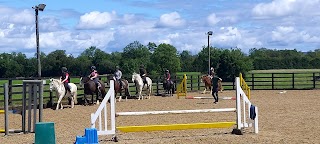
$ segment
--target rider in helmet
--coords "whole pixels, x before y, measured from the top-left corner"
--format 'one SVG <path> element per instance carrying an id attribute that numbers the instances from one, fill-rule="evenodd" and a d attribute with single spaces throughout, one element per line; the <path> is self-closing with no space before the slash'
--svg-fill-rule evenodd
<path id="1" fill-rule="evenodd" d="M 146 77 L 147 73 L 145 69 L 143 64 L 141 64 L 140 67 L 139 71 L 140 75 L 143 80 L 143 83 L 146 84 L 147 82 L 146 81 Z"/>
<path id="2" fill-rule="evenodd" d="M 60 79 L 62 83 L 63 83 L 67 93 L 67 91 L 71 92 L 70 88 L 68 84 L 70 81 L 69 73 L 67 68 L 66 67 L 62 67 L 61 70 L 62 71 Z"/>
<path id="3" fill-rule="evenodd" d="M 100 85 L 99 80 L 99 76 L 98 78 L 99 75 L 97 71 L 95 66 L 91 66 L 90 68 L 91 70 L 91 74 L 89 75 L 90 79 L 94 81 L 96 85 L 99 92 L 100 92 L 101 83 Z"/>
<path id="4" fill-rule="evenodd" d="M 123 85 L 121 81 L 122 73 L 119 68 L 119 66 L 116 66 L 116 71 L 114 72 L 114 76 L 117 82 L 120 84 L 120 87 L 122 90 L 123 86 Z"/>
<path id="5" fill-rule="evenodd" d="M 167 83 L 171 83 L 171 77 L 170 73 L 168 69 L 166 69 L 165 72 L 165 79 Z"/>
<path id="6" fill-rule="evenodd" d="M 214 76 L 214 72 L 215 74 L 214 70 L 214 69 L 215 68 L 211 67 L 209 73 L 210 78 L 212 79 Z"/>

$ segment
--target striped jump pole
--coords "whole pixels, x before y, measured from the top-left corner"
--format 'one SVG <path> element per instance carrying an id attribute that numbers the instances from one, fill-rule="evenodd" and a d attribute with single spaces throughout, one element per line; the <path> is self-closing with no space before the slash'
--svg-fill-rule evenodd
<path id="1" fill-rule="evenodd" d="M 120 112 L 116 113 L 116 116 L 131 116 L 148 115 L 153 115 L 170 114 L 178 114 L 195 113 L 204 113 L 221 112 L 235 112 L 236 110 L 236 108 L 223 108 L 221 109 L 206 109 L 190 110 L 179 110 L 163 111 L 150 111 L 134 112 Z"/>
<path id="2" fill-rule="evenodd" d="M 215 99 L 213 97 L 209 97 L 208 95 L 208 97 L 204 97 L 192 96 L 187 96 L 186 99 Z M 222 97 L 218 99 L 227 100 L 236 100 L 236 97 Z"/>

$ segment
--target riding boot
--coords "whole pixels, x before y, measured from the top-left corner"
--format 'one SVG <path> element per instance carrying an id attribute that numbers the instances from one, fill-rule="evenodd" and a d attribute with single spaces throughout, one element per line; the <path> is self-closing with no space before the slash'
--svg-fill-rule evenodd
<path id="1" fill-rule="evenodd" d="M 124 89 L 123 84 L 124 83 L 120 82 L 120 88 L 123 89 Z"/>
<path id="2" fill-rule="evenodd" d="M 71 94 L 71 89 L 69 85 L 68 84 L 67 91 L 69 91 Z"/>
<path id="3" fill-rule="evenodd" d="M 98 81 L 97 85 L 97 89 L 98 93 L 101 93 L 100 87 L 101 89 L 101 85 Z"/>

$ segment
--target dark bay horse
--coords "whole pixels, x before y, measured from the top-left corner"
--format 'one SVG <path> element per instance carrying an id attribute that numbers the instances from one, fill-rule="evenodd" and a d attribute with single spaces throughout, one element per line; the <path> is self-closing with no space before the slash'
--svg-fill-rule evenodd
<path id="1" fill-rule="evenodd" d="M 163 82 L 163 87 L 165 91 L 165 94 L 169 94 L 169 96 L 173 96 L 174 90 L 175 90 L 174 87 L 174 82 L 170 80 L 171 81 L 167 81 L 165 78 Z"/>
<path id="2" fill-rule="evenodd" d="M 201 93 L 205 94 L 207 89 L 208 89 L 210 90 L 210 94 L 212 90 L 211 77 L 207 75 L 203 75 L 201 78 L 201 82 L 205 83 L 205 88 L 203 92 Z M 219 79 L 218 86 L 218 91 L 222 92 L 223 89 L 221 81 Z"/>
<path id="3" fill-rule="evenodd" d="M 106 94 L 105 88 L 105 84 L 101 81 L 99 79 L 100 85 L 101 83 L 100 92 L 101 92 L 100 95 L 98 89 L 97 91 L 97 87 L 95 83 L 95 82 L 88 77 L 81 77 L 80 80 L 80 86 L 83 85 L 84 85 L 84 102 L 86 106 L 88 104 L 88 100 L 86 96 L 86 95 L 90 95 L 92 96 L 91 101 L 92 105 L 94 102 L 93 102 L 94 100 L 93 95 L 96 94 L 96 104 L 99 104 L 99 101 L 103 99 L 103 98 Z"/>
<path id="4" fill-rule="evenodd" d="M 108 79 L 109 81 L 107 83 L 109 86 L 110 80 L 114 80 L 114 85 L 115 83 L 114 87 L 115 93 L 115 99 L 117 95 L 117 93 L 120 93 L 120 96 L 118 100 L 120 102 L 122 98 L 122 91 L 124 91 L 126 97 L 126 101 L 127 101 L 127 97 L 131 97 L 131 96 L 129 92 L 129 84 L 127 80 L 123 79 L 121 79 L 122 84 L 122 88 L 120 87 L 120 83 L 117 81 L 116 81 L 115 77 L 111 76 L 109 76 Z"/>

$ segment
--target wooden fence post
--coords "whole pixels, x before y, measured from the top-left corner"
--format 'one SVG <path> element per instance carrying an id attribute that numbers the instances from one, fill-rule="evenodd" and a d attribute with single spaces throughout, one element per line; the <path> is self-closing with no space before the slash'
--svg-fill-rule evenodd
<path id="1" fill-rule="evenodd" d="M 251 76 L 252 83 L 252 87 L 251 85 L 253 91 L 254 89 L 254 74 L 252 72 L 252 78 Z"/>
<path id="2" fill-rule="evenodd" d="M 190 78 L 191 82 L 190 81 L 191 85 L 190 84 L 191 87 L 191 92 L 193 89 L 193 78 L 191 74 Z"/>
<path id="3" fill-rule="evenodd" d="M 316 86 L 316 82 L 315 73 L 313 73 L 313 87 L 315 90 Z"/>
<path id="4" fill-rule="evenodd" d="M 198 77 L 198 90 L 200 90 L 200 75 L 196 76 Z"/>
<path id="5" fill-rule="evenodd" d="M 272 73 L 272 89 L 274 89 L 274 73 Z"/>
<path id="6" fill-rule="evenodd" d="M 157 82 L 156 87 L 157 91 L 156 89 L 157 95 L 159 95 L 159 81 L 160 77 L 158 75 L 157 80 L 156 84 Z"/>
<path id="7" fill-rule="evenodd" d="M 9 79 L 8 81 L 9 85 L 8 89 L 9 88 L 8 92 L 9 94 L 9 104 L 12 108 L 13 105 L 12 100 L 12 87 L 13 87 L 12 83 L 12 79 Z"/>
<path id="8" fill-rule="evenodd" d="M 292 73 L 292 89 L 296 88 L 295 87 L 294 84 L 295 86 L 294 79 L 294 73 Z"/>

